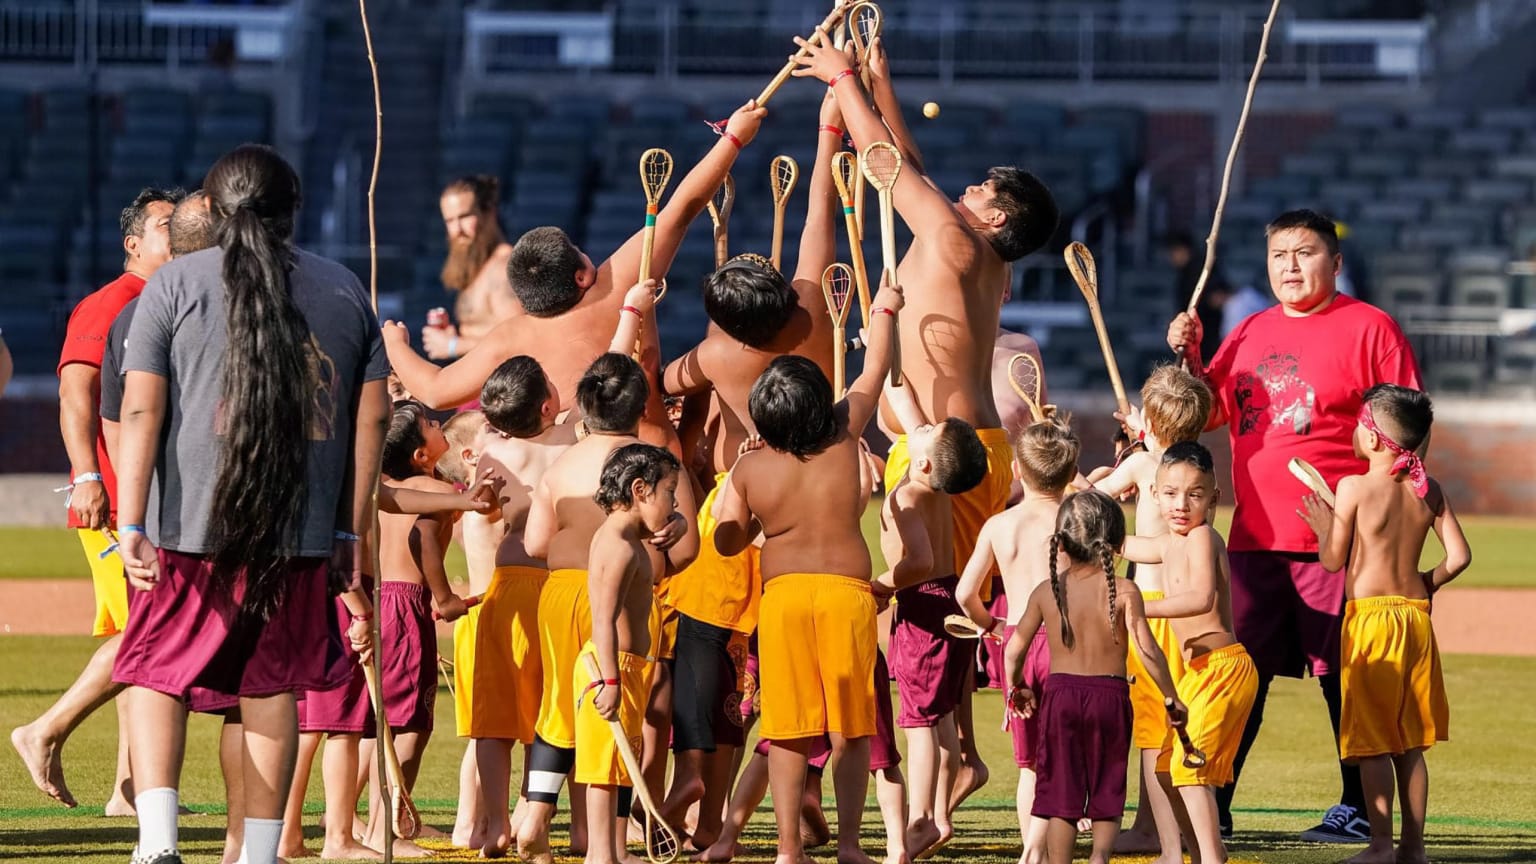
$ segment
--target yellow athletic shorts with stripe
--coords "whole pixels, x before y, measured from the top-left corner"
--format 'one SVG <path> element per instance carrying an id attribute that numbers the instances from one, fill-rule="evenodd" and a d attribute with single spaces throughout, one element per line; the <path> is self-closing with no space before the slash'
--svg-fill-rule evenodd
<path id="1" fill-rule="evenodd" d="M 1258 692 L 1258 674 L 1252 659 L 1241 644 L 1233 644 L 1213 651 L 1189 661 L 1177 688 L 1179 697 L 1188 709 L 1187 733 L 1193 745 L 1205 753 L 1208 762 L 1202 768 L 1190 768 L 1183 765 L 1184 745 L 1174 735 L 1169 771 L 1174 786 L 1222 786 L 1233 780 L 1233 765 L 1247 720 Z"/>
<path id="2" fill-rule="evenodd" d="M 121 557 L 116 552 L 101 557 L 111 542 L 102 531 L 80 528 L 77 532 L 91 570 L 96 608 L 92 631 L 93 636 L 106 637 L 118 634 L 126 628 L 128 616 L 127 582 Z"/>
<path id="3" fill-rule="evenodd" d="M 1429 616 L 1429 601 L 1396 596 L 1349 599 L 1346 604 L 1342 627 L 1341 656 L 1342 709 L 1340 727 L 1340 748 L 1343 759 L 1402 754 L 1448 739 L 1448 708 L 1439 655 Z"/>
<path id="4" fill-rule="evenodd" d="M 572 677 L 572 686 L 579 699 L 575 707 L 576 755 L 574 778 L 575 783 L 605 786 L 633 786 L 633 781 L 623 763 L 611 724 L 599 715 L 593 703 L 599 689 L 590 687 L 593 678 L 584 657 L 588 655 L 595 656 L 595 648 L 589 641 L 582 649 Z M 620 693 L 618 713 L 622 732 L 637 763 L 642 757 L 642 732 L 653 664 L 646 657 L 622 651 L 618 653 Z"/>
<path id="5" fill-rule="evenodd" d="M 792 740 L 835 732 L 852 739 L 876 733 L 876 706 L 873 682 L 877 642 L 875 602 L 868 581 L 844 576 L 820 574 L 785 574 L 767 579 L 761 603 L 758 636 L 761 719 L 760 736 L 770 740 Z"/>
<path id="6" fill-rule="evenodd" d="M 515 740 L 527 745 L 532 741 L 542 699 L 542 660 L 539 639 L 538 615 L 541 593 L 549 574 L 545 569 L 520 566 L 497 567 L 481 602 L 455 624 L 454 639 L 457 732 L 462 737 Z"/>
<path id="7" fill-rule="evenodd" d="M 542 677 L 541 695 L 535 730 L 538 737 L 552 746 L 568 749 L 576 746 L 575 703 L 577 693 L 572 690 L 573 674 L 581 648 L 591 637 L 592 622 L 587 590 L 587 570 L 558 569 L 551 572 L 541 592 L 538 607 L 538 627 Z"/>

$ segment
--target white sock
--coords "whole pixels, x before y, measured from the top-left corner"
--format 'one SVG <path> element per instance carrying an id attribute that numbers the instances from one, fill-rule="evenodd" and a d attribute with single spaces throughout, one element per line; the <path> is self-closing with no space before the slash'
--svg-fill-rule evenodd
<path id="1" fill-rule="evenodd" d="M 139 826 L 138 850 L 145 856 L 178 851 L 178 825 L 179 795 L 175 788 L 162 787 L 139 791 L 135 797 L 135 805 Z"/>
<path id="2" fill-rule="evenodd" d="M 277 859 L 277 853 L 284 821 L 280 819 L 268 819 L 246 818 L 244 822 L 244 843 L 240 860 L 248 864 L 273 864 Z"/>

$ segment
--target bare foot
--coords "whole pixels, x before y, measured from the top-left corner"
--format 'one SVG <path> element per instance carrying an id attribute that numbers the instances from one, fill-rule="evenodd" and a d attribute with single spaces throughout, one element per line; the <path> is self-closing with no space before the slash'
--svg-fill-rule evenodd
<path id="1" fill-rule="evenodd" d="M 487 825 L 482 827 L 482 836 L 479 842 L 480 856 L 486 858 L 500 858 L 505 856 L 511 847 L 516 834 L 509 827 L 508 823 L 504 821 L 493 829 Z"/>
<path id="2" fill-rule="evenodd" d="M 61 757 L 62 747 L 34 732 L 30 725 L 15 728 L 11 734 L 11 742 L 27 768 L 32 780 L 40 791 L 70 808 L 75 808 L 78 804 L 68 790 L 64 780 Z"/>
<path id="3" fill-rule="evenodd" d="M 619 858 L 619 864 L 648 864 L 647 859 L 636 856 L 627 852 Z"/>
<path id="4" fill-rule="evenodd" d="M 1373 847 L 1368 848 L 1348 859 L 1344 864 L 1396 864 L 1397 859 L 1391 847 L 1384 850 Z"/>
<path id="5" fill-rule="evenodd" d="M 950 799 L 948 815 L 952 816 L 964 801 L 989 781 L 990 773 L 985 763 L 977 759 L 963 760 L 957 772 Z"/>
<path id="6" fill-rule="evenodd" d="M 402 858 L 422 858 L 433 857 L 433 852 L 420 846 L 411 840 L 401 839 L 396 839 L 393 848 L 393 857 L 397 859 Z"/>
<path id="7" fill-rule="evenodd" d="M 297 845 L 286 849 L 280 847 L 278 854 L 281 858 L 290 859 L 316 857 L 317 853 L 304 846 L 302 842 Z M 236 858 L 231 860 L 238 860 L 240 854 L 239 850 L 236 850 Z"/>
<path id="8" fill-rule="evenodd" d="M 1425 849 L 1421 846 L 1415 849 L 1409 849 L 1405 847 L 1399 846 L 1396 853 L 1396 860 L 1397 864 L 1429 864 L 1429 860 L 1426 853 Z"/>
<path id="9" fill-rule="evenodd" d="M 933 857 L 953 839 L 954 833 L 952 825 L 940 823 L 937 824 L 938 838 L 916 856 L 914 860 L 925 860 Z"/>
<path id="10" fill-rule="evenodd" d="M 905 851 L 888 853 L 882 864 L 911 864 L 911 860 L 908 856 Z"/>
<path id="11" fill-rule="evenodd" d="M 321 858 L 328 859 L 359 860 L 380 860 L 382 855 L 367 847 L 354 841 L 349 841 L 342 844 L 334 846 L 328 843 L 322 847 Z"/>
<path id="12" fill-rule="evenodd" d="M 450 834 L 424 823 L 419 827 L 418 839 L 447 840 L 451 840 Z"/>
<path id="13" fill-rule="evenodd" d="M 103 807 L 103 817 L 120 818 L 132 817 L 136 815 L 136 811 L 133 805 L 126 799 L 120 795 L 114 795 Z"/>
<path id="14" fill-rule="evenodd" d="M 1113 852 L 1117 854 L 1158 854 L 1162 853 L 1160 841 L 1156 834 L 1149 834 L 1132 829 L 1120 832 L 1113 846 Z"/>
<path id="15" fill-rule="evenodd" d="M 816 848 L 826 845 L 830 839 L 830 830 L 820 803 L 818 799 L 802 800 L 800 831 L 800 835 L 803 846 L 807 848 Z"/>
<path id="16" fill-rule="evenodd" d="M 722 838 L 712 845 L 695 856 L 693 860 L 702 864 L 724 864 L 731 861 L 742 852 L 740 845 L 733 842 L 729 844 L 724 843 Z"/>
<path id="17" fill-rule="evenodd" d="M 517 856 L 528 864 L 554 864 L 555 860 L 546 837 L 536 842 L 524 842 L 520 837 L 517 843 Z"/>
<path id="18" fill-rule="evenodd" d="M 859 848 L 846 849 L 839 847 L 837 854 L 837 864 L 875 864 L 877 863 Z"/>
<path id="19" fill-rule="evenodd" d="M 930 849 L 942 841 L 942 832 L 932 819 L 920 817 L 910 823 L 905 832 L 905 845 L 908 850 L 914 850 L 913 860 L 921 860 L 931 853 Z"/>

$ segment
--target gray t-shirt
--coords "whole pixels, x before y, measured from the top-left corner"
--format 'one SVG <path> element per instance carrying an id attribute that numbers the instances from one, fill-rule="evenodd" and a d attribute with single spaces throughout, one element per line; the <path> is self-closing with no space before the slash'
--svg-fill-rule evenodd
<path id="1" fill-rule="evenodd" d="M 220 422 L 222 357 L 226 344 L 222 249 L 213 248 L 175 259 L 161 267 L 146 285 L 129 331 L 123 370 L 151 373 L 168 379 L 168 403 L 147 513 L 148 536 L 158 547 L 194 554 L 207 554 L 214 546 L 209 527 L 222 442 L 215 423 Z M 292 297 L 311 329 L 312 361 L 319 370 L 308 456 L 308 496 L 299 549 L 282 551 L 301 556 L 330 556 L 335 521 L 353 434 L 351 408 L 363 383 L 387 378 L 389 370 L 377 319 L 356 276 L 339 264 L 298 249 L 291 282 Z"/>

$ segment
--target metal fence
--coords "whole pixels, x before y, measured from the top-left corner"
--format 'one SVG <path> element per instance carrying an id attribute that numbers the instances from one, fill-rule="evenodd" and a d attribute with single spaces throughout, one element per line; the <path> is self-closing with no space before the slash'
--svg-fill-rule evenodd
<path id="1" fill-rule="evenodd" d="M 7 3 L 0 7 L 0 64 L 72 65 L 82 71 L 95 66 L 163 66 L 172 69 L 206 62 L 213 46 L 226 42 L 237 47 L 241 63 L 282 66 L 291 60 L 300 46 L 307 6 L 302 1 L 267 7 L 104 4 L 91 0 L 71 2 Z"/>

